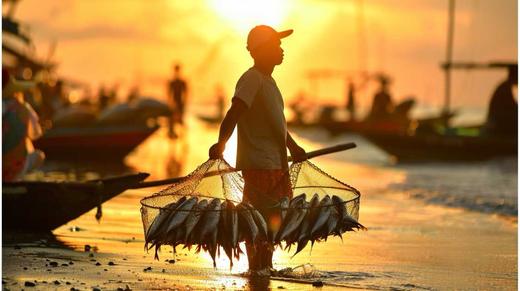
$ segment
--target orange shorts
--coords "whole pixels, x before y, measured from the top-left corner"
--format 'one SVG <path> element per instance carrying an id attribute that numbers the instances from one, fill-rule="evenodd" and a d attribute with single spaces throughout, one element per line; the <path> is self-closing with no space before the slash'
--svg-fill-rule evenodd
<path id="1" fill-rule="evenodd" d="M 292 199 L 292 187 L 288 170 L 259 170 L 256 169 L 252 170 L 242 170 L 242 175 L 244 179 L 244 196 L 243 200 L 249 202 L 258 209 L 268 207 L 279 202 L 280 198 L 287 196 Z"/>

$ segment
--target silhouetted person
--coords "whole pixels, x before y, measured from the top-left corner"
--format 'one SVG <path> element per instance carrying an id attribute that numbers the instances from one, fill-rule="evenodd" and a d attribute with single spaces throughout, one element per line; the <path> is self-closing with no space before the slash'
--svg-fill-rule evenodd
<path id="1" fill-rule="evenodd" d="M 368 119 L 372 121 L 379 121 L 386 120 L 390 119 L 394 109 L 394 104 L 391 96 L 388 90 L 389 80 L 385 77 L 383 75 L 380 79 L 380 91 L 377 92 L 374 97 L 370 113 L 369 114 Z"/>
<path id="2" fill-rule="evenodd" d="M 346 108 L 349 113 L 349 118 L 351 121 L 355 121 L 356 117 L 356 113 L 355 94 L 355 88 L 354 83 L 350 80 L 349 79 L 348 84 L 347 99 L 346 104 Z"/>
<path id="3" fill-rule="evenodd" d="M 140 95 L 139 87 L 137 86 L 133 86 L 128 93 L 127 99 L 127 103 L 130 103 L 138 99 Z"/>
<path id="4" fill-rule="evenodd" d="M 185 80 L 181 78 L 180 73 L 181 68 L 179 64 L 176 64 L 174 68 L 174 75 L 173 79 L 169 83 L 168 88 L 168 92 L 169 96 L 177 115 L 178 120 L 182 125 L 183 121 L 184 115 L 187 98 L 187 84 Z"/>
<path id="5" fill-rule="evenodd" d="M 518 126 L 518 104 L 513 95 L 513 87 L 518 84 L 518 65 L 512 65 L 508 67 L 508 76 L 506 80 L 501 83 L 495 90 L 490 101 L 485 129 L 486 133 L 491 135 L 508 136 L 517 136 Z"/>
<path id="6" fill-rule="evenodd" d="M 304 110 L 305 96 L 303 92 L 302 91 L 289 105 L 294 114 L 293 121 L 296 124 L 300 124 L 300 125 L 304 123 Z"/>
<path id="7" fill-rule="evenodd" d="M 224 118 L 225 110 L 225 98 L 223 92 L 220 90 L 217 94 L 217 103 L 218 119 L 221 120 Z"/>
<path id="8" fill-rule="evenodd" d="M 221 158 L 226 144 L 236 125 L 238 134 L 237 143 L 236 168 L 242 170 L 244 181 L 244 187 L 243 200 L 249 202 L 262 213 L 268 223 L 269 236 L 281 226 L 274 221 L 280 221 L 279 213 L 268 207 L 278 202 L 280 198 L 285 196 L 292 197 L 292 189 L 288 170 L 287 147 L 296 161 L 302 161 L 306 159 L 306 152 L 298 146 L 287 130 L 286 122 L 283 111 L 284 107 L 282 95 L 275 81 L 271 76 L 275 66 L 283 63 L 283 50 L 281 46 L 281 39 L 290 35 L 292 30 L 278 32 L 268 26 L 263 25 L 254 27 L 249 33 L 247 40 L 247 48 L 254 61 L 254 66 L 247 70 L 240 78 L 237 83 L 231 107 L 227 113 L 221 125 L 218 142 L 210 147 L 209 154 L 211 159 Z M 266 240 L 254 243 L 248 241 L 246 245 L 249 267 L 252 274 L 270 276 L 274 246 Z"/>
<path id="9" fill-rule="evenodd" d="M 103 85 L 102 84 L 99 88 L 98 93 L 98 103 L 99 111 L 101 111 L 103 110 L 109 105 L 110 101 L 110 97 L 106 90 L 105 86 Z"/>

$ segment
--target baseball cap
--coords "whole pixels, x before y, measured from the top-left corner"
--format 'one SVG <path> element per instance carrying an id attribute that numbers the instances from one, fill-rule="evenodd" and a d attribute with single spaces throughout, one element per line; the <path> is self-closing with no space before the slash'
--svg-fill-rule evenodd
<path id="1" fill-rule="evenodd" d="M 256 48 L 266 42 L 274 38 L 277 39 L 281 39 L 286 37 L 292 34 L 293 30 L 291 29 L 279 32 L 269 26 L 265 25 L 258 25 L 251 29 L 248 35 L 247 42 L 247 49 L 250 51 Z"/>

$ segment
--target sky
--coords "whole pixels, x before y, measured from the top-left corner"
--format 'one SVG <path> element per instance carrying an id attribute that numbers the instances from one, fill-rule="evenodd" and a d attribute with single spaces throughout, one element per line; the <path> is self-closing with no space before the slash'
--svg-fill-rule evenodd
<path id="1" fill-rule="evenodd" d="M 448 0 L 240 0 L 203 0 L 185 1 L 163 0 L 146 1 L 142 0 L 45 0 L 21 0 L 14 16 L 29 26 L 37 55 L 45 59 L 55 44 L 52 60 L 60 64 L 56 72 L 61 76 L 90 84 L 94 92 L 102 84 L 109 87 L 118 84 L 122 98 L 129 87 L 138 86 L 143 94 L 162 99 L 166 99 L 166 80 L 172 76 L 174 63 L 182 63 L 183 74 L 188 81 L 191 101 L 197 103 L 213 102 L 218 85 L 231 99 L 237 79 L 253 64 L 245 45 L 247 33 L 256 24 L 269 24 L 279 30 L 293 28 L 295 33 L 281 42 L 285 52 L 285 62 L 276 68 L 273 75 L 287 102 L 302 92 L 316 103 L 342 105 L 345 101 L 345 81 L 348 75 L 354 78 L 361 69 L 371 72 L 384 72 L 392 77 L 391 91 L 396 101 L 413 95 L 421 106 L 439 107 L 443 104 L 444 88 L 444 77 L 439 65 L 445 59 L 447 32 Z M 517 61 L 517 0 L 457 0 L 453 60 L 483 62 L 496 60 Z M 505 71 L 497 70 L 458 71 L 453 74 L 452 103 L 456 108 L 485 107 L 494 88 L 505 76 Z M 358 104 L 367 108 L 378 85 L 372 80 L 358 92 Z M 326 78 L 309 78 L 309 72 L 335 72 Z"/>

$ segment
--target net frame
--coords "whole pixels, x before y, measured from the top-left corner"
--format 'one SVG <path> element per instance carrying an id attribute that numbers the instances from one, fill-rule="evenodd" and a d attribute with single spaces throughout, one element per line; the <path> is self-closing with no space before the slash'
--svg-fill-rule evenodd
<path id="1" fill-rule="evenodd" d="M 153 221 L 161 211 L 165 211 L 170 203 L 178 201 L 184 196 L 189 198 L 194 196 L 209 200 L 217 198 L 223 201 L 228 200 L 237 206 L 242 200 L 244 181 L 239 170 L 232 167 L 223 159 L 210 159 L 201 165 L 179 182 L 174 183 L 150 196 L 141 199 L 141 214 L 144 232 L 146 235 Z M 327 195 L 335 195 L 341 198 L 348 214 L 358 221 L 361 192 L 354 187 L 343 182 L 322 170 L 307 159 L 306 161 L 292 163 L 289 168 L 290 181 L 293 192 L 293 197 L 300 195 L 303 189 L 318 189 L 317 193 L 320 199 Z M 205 179 L 213 179 L 213 183 L 220 183 L 219 196 L 215 192 L 206 194 L 195 192 Z M 175 210 L 191 212 L 223 211 L 224 210 L 203 209 L 205 210 Z M 327 205 L 319 205 L 312 208 L 338 206 L 338 202 Z M 282 209 L 278 204 L 266 207 Z M 251 211 L 247 209 L 240 210 L 236 209 L 232 211 Z M 329 190 L 335 194 L 327 193 L 323 190 Z M 313 183 L 322 183 L 322 185 L 313 185 Z M 292 207 L 296 208 L 310 208 L 312 207 Z M 292 208 L 285 207 L 284 211 Z M 317 177 L 321 177 L 319 182 Z"/>

